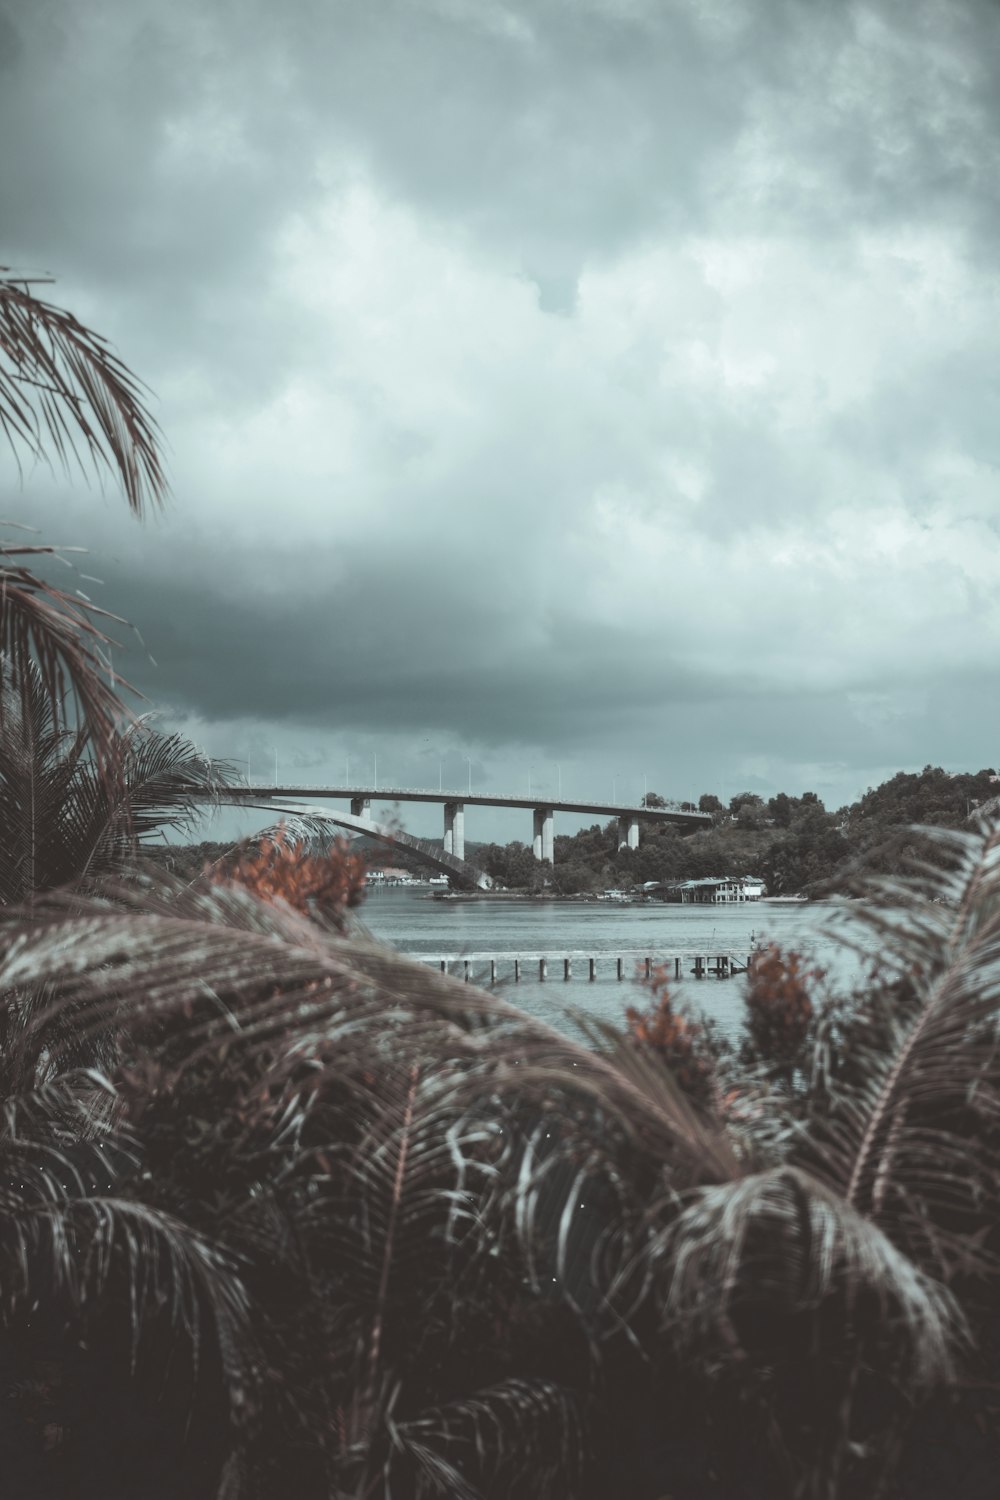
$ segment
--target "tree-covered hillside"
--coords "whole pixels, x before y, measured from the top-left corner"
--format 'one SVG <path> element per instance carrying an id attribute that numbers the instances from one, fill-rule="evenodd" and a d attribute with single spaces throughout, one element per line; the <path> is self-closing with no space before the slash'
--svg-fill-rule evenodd
<path id="1" fill-rule="evenodd" d="M 762 876 L 771 894 L 817 894 L 846 879 L 858 867 L 896 873 L 915 844 L 914 823 L 960 828 L 1000 794 L 993 770 L 955 774 L 930 766 L 918 773 L 901 772 L 848 807 L 832 811 L 811 791 L 797 798 L 782 792 L 766 801 L 752 792 L 737 793 L 727 807 L 712 793 L 701 796 L 699 810 L 712 814 L 713 826 L 690 836 L 669 825 L 646 826 L 638 850 L 618 849 L 618 821 L 594 825 L 573 836 L 556 836 L 554 867 L 540 866 L 523 843 L 481 846 L 474 856 L 502 886 L 566 894 L 723 874 Z"/>

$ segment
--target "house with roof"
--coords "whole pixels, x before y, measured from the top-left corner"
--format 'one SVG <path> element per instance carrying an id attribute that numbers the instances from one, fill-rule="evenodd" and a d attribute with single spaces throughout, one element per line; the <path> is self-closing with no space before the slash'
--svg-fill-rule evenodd
<path id="1" fill-rule="evenodd" d="M 760 900 L 766 892 L 766 886 L 762 878 L 751 876 L 722 876 L 697 879 L 680 882 L 677 888 L 681 904 L 720 904 Z"/>

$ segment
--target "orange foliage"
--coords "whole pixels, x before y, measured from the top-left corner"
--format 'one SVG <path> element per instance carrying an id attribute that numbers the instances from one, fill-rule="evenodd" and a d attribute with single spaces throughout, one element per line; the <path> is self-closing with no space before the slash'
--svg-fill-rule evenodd
<path id="1" fill-rule="evenodd" d="M 802 956 L 794 951 L 783 952 L 777 944 L 772 943 L 752 956 L 749 971 L 749 986 L 746 996 L 748 1012 L 747 1023 L 753 1045 L 762 1056 L 782 1067 L 793 1067 L 798 1060 L 808 1036 L 813 1016 L 813 1006 L 807 986 L 821 977 L 821 970 L 804 970 Z"/>
<path id="2" fill-rule="evenodd" d="M 366 869 L 363 856 L 351 853 L 347 841 L 338 839 L 328 854 L 321 856 L 311 854 L 304 842 L 291 842 L 282 824 L 273 838 L 264 838 L 256 849 L 243 851 L 226 870 L 213 873 L 213 878 L 222 883 L 239 884 L 263 901 L 281 900 L 298 912 L 343 927 L 345 911 L 359 904 L 365 895 Z"/>
<path id="3" fill-rule="evenodd" d="M 713 1063 L 704 1045 L 704 1032 L 702 1026 L 690 1017 L 674 1010 L 667 986 L 667 970 L 664 965 L 653 968 L 649 979 L 644 981 L 652 991 L 653 1001 L 645 1012 L 628 1006 L 625 1013 L 630 1034 L 635 1041 L 652 1049 L 669 1067 L 679 1087 L 691 1097 L 706 1104 L 712 1096 L 714 1079 Z"/>

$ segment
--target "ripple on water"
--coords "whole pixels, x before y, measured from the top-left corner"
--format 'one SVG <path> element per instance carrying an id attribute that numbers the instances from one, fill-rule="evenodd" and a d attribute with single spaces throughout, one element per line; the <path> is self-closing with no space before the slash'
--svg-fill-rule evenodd
<path id="1" fill-rule="evenodd" d="M 496 955 L 500 963 L 494 991 L 532 1015 L 562 1029 L 573 1029 L 570 1011 L 619 1025 L 626 1006 L 643 1003 L 642 989 L 634 977 L 636 962 L 649 956 L 658 962 L 679 956 L 724 954 L 744 959 L 757 943 L 772 941 L 801 952 L 846 983 L 858 972 L 858 962 L 826 929 L 837 907 L 830 903 L 775 905 L 766 902 L 728 906 L 631 905 L 548 901 L 434 900 L 418 887 L 373 891 L 360 913 L 371 935 L 404 952 L 419 955 Z M 672 988 L 679 998 L 698 1006 L 731 1036 L 740 1024 L 744 980 L 686 979 Z M 586 964 L 576 960 L 570 982 L 552 968 L 546 981 L 539 981 L 536 967 L 514 984 L 511 962 L 503 963 L 503 954 L 570 953 L 597 956 L 597 978 L 589 981 Z M 623 956 L 626 979 L 617 980 L 615 957 Z M 489 970 L 480 966 L 473 976 L 478 982 L 488 981 Z"/>

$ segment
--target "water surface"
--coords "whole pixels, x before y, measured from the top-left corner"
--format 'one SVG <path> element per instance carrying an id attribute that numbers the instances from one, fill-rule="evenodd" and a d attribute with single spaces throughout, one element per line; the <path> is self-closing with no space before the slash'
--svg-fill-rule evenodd
<path id="1" fill-rule="evenodd" d="M 726 955 L 744 961 L 757 943 L 773 941 L 802 953 L 843 980 L 852 978 L 857 963 L 826 929 L 837 910 L 831 903 L 771 904 L 766 902 L 699 906 L 492 900 L 436 900 L 423 888 L 374 889 L 359 913 L 371 934 L 402 952 L 418 956 L 495 955 L 499 961 L 497 985 L 489 986 L 489 965 L 473 961 L 473 978 L 535 1016 L 561 1028 L 572 1025 L 570 1010 L 618 1024 L 626 1006 L 645 1003 L 642 990 L 634 978 L 637 961 L 650 957 L 658 964 L 681 956 L 684 979 L 670 988 L 677 998 L 701 1007 L 730 1035 L 739 1025 L 745 981 L 741 978 L 695 980 L 688 975 L 691 957 Z M 523 967 L 521 982 L 514 984 L 511 954 L 575 954 L 572 979 L 564 982 L 561 966 L 551 965 L 546 981 L 539 981 L 537 964 Z M 589 981 L 584 955 L 597 956 L 597 979 Z M 623 957 L 626 980 L 617 980 L 615 959 Z"/>

